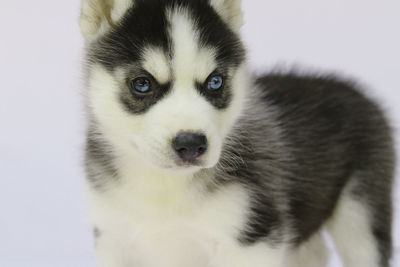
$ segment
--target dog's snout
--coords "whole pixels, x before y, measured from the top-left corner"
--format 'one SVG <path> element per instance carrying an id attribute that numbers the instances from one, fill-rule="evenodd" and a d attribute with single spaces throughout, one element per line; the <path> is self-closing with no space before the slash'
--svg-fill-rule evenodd
<path id="1" fill-rule="evenodd" d="M 188 133 L 180 133 L 173 141 L 173 147 L 181 159 L 188 162 L 192 161 L 196 159 L 205 153 L 207 149 L 207 139 L 205 135 L 196 134 Z"/>

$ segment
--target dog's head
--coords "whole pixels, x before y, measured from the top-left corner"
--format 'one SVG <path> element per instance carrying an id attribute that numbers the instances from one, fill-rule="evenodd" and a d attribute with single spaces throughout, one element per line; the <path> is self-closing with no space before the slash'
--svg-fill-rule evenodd
<path id="1" fill-rule="evenodd" d="M 122 150 L 137 154 L 143 159 L 157 168 L 177 170 L 195 170 L 212 167 L 218 162 L 225 139 L 240 114 L 245 96 L 246 86 L 245 56 L 242 44 L 237 34 L 242 23 L 240 0 L 83 0 L 81 20 L 81 29 L 86 40 L 89 95 L 89 110 L 103 135 L 115 146 Z"/>

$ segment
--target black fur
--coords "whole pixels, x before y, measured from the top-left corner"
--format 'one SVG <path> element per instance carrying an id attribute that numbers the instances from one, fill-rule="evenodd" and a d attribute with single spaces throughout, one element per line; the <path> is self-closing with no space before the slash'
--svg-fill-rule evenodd
<path id="1" fill-rule="evenodd" d="M 368 205 L 373 212 L 372 219 L 373 231 L 378 241 L 382 257 L 382 266 L 387 266 L 391 253 L 391 189 L 394 172 L 394 151 L 390 128 L 382 112 L 377 106 L 357 90 L 355 84 L 328 77 L 303 77 L 295 75 L 278 75 L 261 76 L 256 82 L 266 111 L 265 116 L 244 116 L 238 124 L 229 146 L 226 148 L 220 164 L 224 165 L 224 157 L 231 158 L 234 154 L 240 163 L 227 172 L 226 167 L 215 177 L 221 181 L 227 180 L 244 184 L 253 195 L 253 216 L 249 218 L 249 223 L 241 238 L 246 243 L 252 243 L 266 238 L 279 241 L 279 228 L 285 225 L 281 218 L 290 217 L 293 221 L 292 229 L 295 237 L 292 241 L 295 246 L 307 240 L 331 217 L 343 187 L 351 182 L 355 184 L 351 196 Z M 276 201 L 287 202 L 289 206 L 287 214 L 283 214 Z"/>
<path id="2" fill-rule="evenodd" d="M 85 162 L 87 177 L 92 187 L 100 191 L 105 190 L 106 186 L 110 183 L 114 183 L 118 181 L 118 171 L 114 163 L 115 156 L 113 150 L 112 146 L 106 141 L 102 135 L 94 125 L 93 127 L 94 122 L 92 122 L 90 127 L 89 127 L 86 144 L 86 158 Z"/>

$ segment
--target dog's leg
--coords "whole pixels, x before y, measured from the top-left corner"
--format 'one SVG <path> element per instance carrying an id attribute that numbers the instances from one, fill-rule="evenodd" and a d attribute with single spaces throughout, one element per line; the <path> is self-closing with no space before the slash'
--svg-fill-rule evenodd
<path id="1" fill-rule="evenodd" d="M 387 196 L 375 196 L 370 191 L 368 197 L 359 192 L 355 192 L 354 187 L 346 189 L 339 202 L 333 217 L 327 224 L 328 230 L 332 237 L 343 262 L 345 267 L 388 267 L 391 247 L 390 232 L 391 217 L 390 212 L 391 206 L 390 201 L 390 197 L 383 201 L 381 200 Z M 387 205 L 378 205 L 383 203 Z"/>
<path id="2" fill-rule="evenodd" d="M 286 260 L 285 267 L 323 267 L 327 265 L 328 256 L 327 249 L 325 242 L 321 233 L 318 233 L 313 236 L 307 241 L 299 245 L 298 247 L 292 249 L 287 253 L 289 254 Z"/>

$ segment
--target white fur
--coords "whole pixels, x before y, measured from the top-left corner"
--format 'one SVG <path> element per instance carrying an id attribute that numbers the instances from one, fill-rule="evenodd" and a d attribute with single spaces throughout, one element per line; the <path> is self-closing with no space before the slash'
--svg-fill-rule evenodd
<path id="1" fill-rule="evenodd" d="M 123 16 L 128 9 L 133 6 L 133 5 L 135 1 L 133 0 L 113 0 L 114 2 L 113 8 L 111 11 L 111 18 L 114 23 L 118 22 Z"/>
<path id="2" fill-rule="evenodd" d="M 231 27 L 234 31 L 238 31 L 241 27 L 243 24 L 243 16 L 241 6 L 241 0 L 210 0 L 211 5 L 213 6 L 218 13 Z"/>
<path id="3" fill-rule="evenodd" d="M 227 186 L 214 192 L 209 192 L 204 188 L 201 180 L 196 180 L 193 174 L 199 167 L 194 167 L 181 170 L 174 161 L 174 154 L 169 141 L 181 131 L 201 131 L 207 135 L 209 144 L 203 167 L 212 167 L 218 162 L 223 140 L 240 113 L 245 100 L 246 78 L 245 66 L 240 67 L 237 72 L 233 73 L 233 97 L 230 107 L 223 111 L 219 111 L 197 92 L 194 81 L 203 82 L 216 68 L 214 49 L 198 46 L 198 37 L 192 22 L 183 9 L 178 12 L 171 10 L 169 16 L 174 47 L 174 57 L 169 65 L 165 55 L 158 49 L 150 48 L 145 51 L 143 66 L 161 82 L 174 77 L 174 85 L 170 93 L 142 115 L 129 114 L 122 106 L 119 100 L 119 93 L 126 79 L 124 69 L 118 69 L 112 73 L 99 65 L 91 66 L 89 85 L 89 105 L 93 116 L 98 121 L 99 129 L 113 145 L 119 176 L 119 180 L 104 192 L 89 189 L 92 224 L 100 229 L 101 235 L 97 244 L 97 252 L 99 264 L 104 267 L 188 267 L 237 267 L 250 266 L 254 267 L 281 266 L 284 248 L 271 248 L 267 243 L 258 243 L 252 246 L 241 246 L 238 242 L 239 230 L 244 228 L 249 210 L 249 201 L 246 189 L 238 185 Z"/>
<path id="4" fill-rule="evenodd" d="M 110 23 L 114 24 L 118 22 L 129 8 L 132 6 L 134 1 L 130 0 L 83 0 L 81 10 L 80 25 L 81 31 L 87 42 L 89 42 L 94 40 L 108 31 L 112 25 Z"/>
<path id="5" fill-rule="evenodd" d="M 321 233 L 317 233 L 299 247 L 290 249 L 286 258 L 285 265 L 287 267 L 323 267 L 327 265 L 328 259 L 328 251 L 323 237 Z"/>
<path id="6" fill-rule="evenodd" d="M 353 197 L 350 196 L 351 184 L 349 184 L 343 194 L 336 208 L 335 214 L 328 224 L 328 230 L 334 241 L 336 247 L 343 262 L 345 267 L 380 267 L 378 249 L 375 239 L 372 235 L 370 219 L 370 215 L 365 205 Z"/>
<path id="7" fill-rule="evenodd" d="M 217 267 L 251 266 L 255 267 L 274 266 L 280 266 L 283 249 L 274 249 L 265 244 L 259 244 L 249 247 L 240 247 L 235 238 L 238 234 L 238 230 L 245 224 L 244 219 L 248 210 L 249 200 L 247 194 L 242 187 L 235 185 L 226 187 L 205 197 L 202 186 L 194 184 L 190 176 L 167 175 L 163 172 L 152 170 L 142 162 L 144 167 L 139 168 L 122 158 L 120 164 L 125 166 L 120 185 L 105 193 L 91 192 L 90 197 L 93 223 L 102 230 L 102 235 L 97 245 L 97 249 L 100 266 L 104 266 L 169 267 L 204 266 Z"/>
<path id="8" fill-rule="evenodd" d="M 144 52 L 142 56 L 144 58 L 144 62 L 142 64 L 145 70 L 149 72 L 159 83 L 163 84 L 168 82 L 171 78 L 171 69 L 165 53 L 159 48 L 153 47 L 155 48 L 147 48 Z"/>

